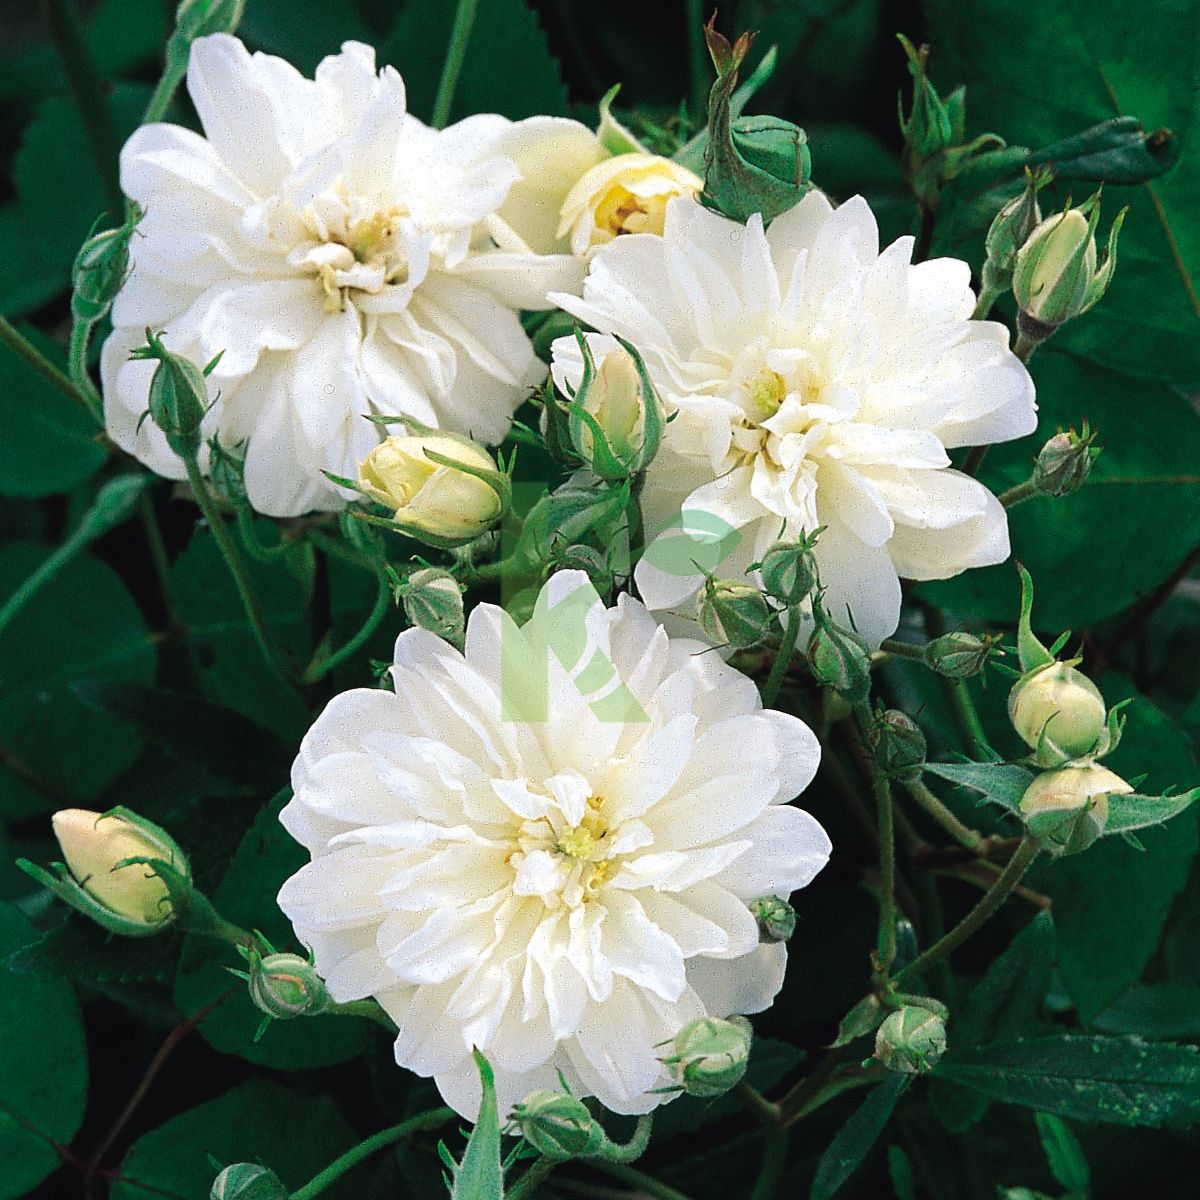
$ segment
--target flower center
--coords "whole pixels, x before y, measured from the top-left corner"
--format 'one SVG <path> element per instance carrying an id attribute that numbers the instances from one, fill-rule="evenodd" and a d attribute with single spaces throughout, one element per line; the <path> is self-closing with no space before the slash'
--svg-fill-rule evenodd
<path id="1" fill-rule="evenodd" d="M 624 234 L 637 233 L 650 233 L 661 234 L 665 223 L 665 212 L 668 195 L 657 195 L 646 197 L 639 197 L 624 187 L 617 185 L 610 189 L 597 206 L 595 218 L 595 226 L 608 240 Z"/>
<path id="2" fill-rule="evenodd" d="M 763 367 L 753 375 L 745 386 L 746 406 L 747 417 L 755 424 L 759 424 L 775 415 L 787 394 L 787 386 L 782 376 L 767 366 Z"/>

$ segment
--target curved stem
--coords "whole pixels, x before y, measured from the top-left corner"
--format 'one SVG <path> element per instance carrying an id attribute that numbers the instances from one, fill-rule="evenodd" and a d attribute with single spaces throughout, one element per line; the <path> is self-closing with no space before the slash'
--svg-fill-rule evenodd
<path id="1" fill-rule="evenodd" d="M 254 527 L 253 518 L 248 504 L 243 503 L 236 506 L 236 518 L 239 536 L 246 552 L 258 562 L 273 562 L 284 558 L 292 547 L 283 541 L 275 546 L 267 546 L 258 541 Z"/>
<path id="2" fill-rule="evenodd" d="M 380 571 L 378 577 L 378 592 L 375 604 L 359 631 L 338 650 L 322 661 L 309 667 L 304 674 L 302 682 L 307 685 L 317 681 L 351 657 L 372 637 L 388 611 L 391 594 L 386 576 Z"/>
<path id="3" fill-rule="evenodd" d="M 0 339 L 29 366 L 53 386 L 81 407 L 102 426 L 102 416 L 88 395 L 75 384 L 70 377 L 56 366 L 29 341 L 4 317 L 0 316 Z"/>
<path id="4" fill-rule="evenodd" d="M 344 1154 L 306 1184 L 292 1194 L 291 1200 L 311 1200 L 350 1170 L 379 1150 L 413 1133 L 447 1123 L 455 1118 L 456 1114 L 450 1108 L 442 1107 L 422 1114 L 375 1134 Z"/>
<path id="5" fill-rule="evenodd" d="M 1019 330 L 1014 348 L 1014 353 L 1022 362 L 1027 364 L 1038 346 L 1039 342 L 1030 338 L 1022 331 Z"/>
<path id="6" fill-rule="evenodd" d="M 777 696 L 791 660 L 798 639 L 801 622 L 801 613 L 798 605 L 793 605 L 788 610 L 787 622 L 781 643 L 767 680 L 762 690 L 762 699 L 764 707 L 770 707 Z"/>
<path id="7" fill-rule="evenodd" d="M 642 1155 L 649 1144 L 653 1123 L 653 1113 L 648 1113 L 639 1116 L 635 1130 L 629 1141 L 623 1144 L 614 1143 L 607 1140 L 600 1153 L 600 1157 L 609 1162 L 618 1163 L 631 1163 Z"/>
<path id="8" fill-rule="evenodd" d="M 543 1157 L 535 1161 L 525 1173 L 506 1193 L 506 1200 L 522 1200 L 533 1195 L 538 1187 L 550 1174 L 558 1164 L 550 1158 Z"/>
<path id="9" fill-rule="evenodd" d="M 961 469 L 962 473 L 972 476 L 977 476 L 988 452 L 989 445 L 982 445 L 971 448 L 964 460 Z"/>
<path id="10" fill-rule="evenodd" d="M 68 369 L 71 380 L 83 396 L 87 399 L 89 411 L 103 426 L 103 402 L 90 376 L 88 365 L 88 352 L 90 338 L 94 323 L 87 320 L 76 319 L 73 324 L 68 357 Z"/>
<path id="11" fill-rule="evenodd" d="M 990 744 L 965 680 L 939 675 L 939 684 L 949 705 L 957 728 L 972 755 L 985 761 L 996 761 L 998 756 Z"/>
<path id="12" fill-rule="evenodd" d="M 735 1085 L 733 1092 L 747 1110 L 764 1126 L 778 1124 L 780 1120 L 779 1106 L 767 1100 L 762 1094 L 743 1079 Z"/>
<path id="13" fill-rule="evenodd" d="M 880 845 L 880 907 L 878 941 L 877 945 L 880 963 L 885 974 L 895 959 L 897 948 L 896 932 L 895 873 L 895 827 L 892 791 L 888 779 L 872 756 L 871 761 L 872 788 L 876 803 L 876 814 Z M 871 713 L 864 701 L 855 706 L 855 715 L 864 738 L 871 724 Z"/>
<path id="14" fill-rule="evenodd" d="M 972 850 L 976 850 L 983 840 L 982 835 L 966 826 L 951 811 L 931 790 L 920 777 L 916 777 L 901 780 L 904 787 L 916 802 L 956 840 L 962 845 Z"/>
<path id="15" fill-rule="evenodd" d="M 465 57 L 468 43 L 478 5 L 478 0 L 458 0 L 453 27 L 434 104 L 431 122 L 435 129 L 443 129 L 448 122 L 455 92 Z"/>
<path id="16" fill-rule="evenodd" d="M 981 288 L 977 304 L 972 315 L 973 320 L 986 320 L 995 303 L 1007 289 L 1003 288 L 987 288 L 986 286 Z"/>
<path id="17" fill-rule="evenodd" d="M 272 643 L 252 584 L 244 563 L 229 533 L 227 525 L 208 492 L 200 472 L 196 455 L 184 456 L 188 480 L 197 504 L 211 530 L 237 589 L 256 641 L 265 659 L 275 673 L 286 682 L 291 682 L 278 657 Z"/>
<path id="18" fill-rule="evenodd" d="M 896 975 L 894 982 L 898 984 L 921 974 L 946 957 L 973 934 L 1000 908 L 1019 882 L 1041 848 L 1041 840 L 1026 836 L 1004 869 L 989 889 L 964 919 Z"/>

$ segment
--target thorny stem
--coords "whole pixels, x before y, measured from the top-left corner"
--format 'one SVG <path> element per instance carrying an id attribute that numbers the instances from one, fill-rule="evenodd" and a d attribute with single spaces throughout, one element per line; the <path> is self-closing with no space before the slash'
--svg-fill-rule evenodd
<path id="1" fill-rule="evenodd" d="M 455 92 L 465 57 L 468 43 L 478 5 L 478 0 L 458 0 L 454 22 L 434 105 L 431 124 L 437 129 L 444 128 L 448 122 Z"/>
<path id="2" fill-rule="evenodd" d="M 1002 506 L 1008 509 L 1013 507 L 1022 502 L 1039 494 L 1039 490 L 1031 478 L 1002 492 L 997 497 Z"/>
<path id="3" fill-rule="evenodd" d="M 342 1155 L 305 1185 L 292 1194 L 291 1200 L 312 1200 L 347 1172 L 379 1150 L 414 1133 L 448 1123 L 457 1116 L 450 1108 L 442 1107 L 424 1113 L 377 1133 Z"/>
<path id="4" fill-rule="evenodd" d="M 978 832 L 968 827 L 956 817 L 946 805 L 938 798 L 918 775 L 900 780 L 906 790 L 919 805 L 953 837 L 962 845 L 973 851 L 977 851 L 984 839 Z"/>
<path id="5" fill-rule="evenodd" d="M 970 937 L 997 911 L 1012 892 L 1040 850 L 1042 840 L 1027 836 L 994 883 L 963 920 L 898 973 L 893 982 L 898 985 L 908 979 L 920 975 L 947 956 Z"/>

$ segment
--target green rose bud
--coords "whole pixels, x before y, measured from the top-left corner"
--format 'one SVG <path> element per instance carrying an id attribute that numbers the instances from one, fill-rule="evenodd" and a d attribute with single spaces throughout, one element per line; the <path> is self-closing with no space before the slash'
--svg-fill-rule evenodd
<path id="1" fill-rule="evenodd" d="M 927 77 L 928 46 L 915 47 L 907 37 L 897 34 L 908 60 L 908 69 L 914 83 L 912 104 L 907 118 L 901 116 L 901 131 L 904 137 L 908 155 L 917 161 L 929 158 L 947 149 L 954 144 L 956 111 L 961 109 L 962 99 L 958 94 L 944 102 Z"/>
<path id="2" fill-rule="evenodd" d="M 791 938 L 795 930 L 797 920 L 795 911 L 788 901 L 776 896 L 764 896 L 752 902 L 749 907 L 758 924 L 760 942 L 766 944 L 785 942 Z"/>
<path id="3" fill-rule="evenodd" d="M 982 272 L 984 292 L 996 296 L 1010 287 L 1018 252 L 1042 220 L 1037 198 L 1038 191 L 1052 177 L 1049 168 L 1040 167 L 1033 171 L 1026 167 L 1026 186 L 1022 193 L 1003 206 L 993 220 L 985 239 L 986 257 Z"/>
<path id="4" fill-rule="evenodd" d="M 1103 832 L 1108 818 L 1109 796 L 1131 793 L 1133 789 L 1115 773 L 1094 762 L 1066 766 L 1037 775 L 1021 798 L 1019 809 L 1030 835 L 1046 839 L 1048 849 L 1054 854 L 1073 854 L 1088 848 Z"/>
<path id="5" fill-rule="evenodd" d="M 928 643 L 924 652 L 924 661 L 933 671 L 950 678 L 967 678 L 980 674 L 995 648 L 997 638 L 986 637 L 982 638 L 964 631 L 956 631 L 944 635 Z"/>
<path id="6" fill-rule="evenodd" d="M 947 1044 L 944 1012 L 920 1005 L 905 1005 L 887 1016 L 876 1033 L 875 1058 L 890 1070 L 906 1074 L 926 1073 L 932 1069 L 945 1052 Z"/>
<path id="7" fill-rule="evenodd" d="M 703 632 L 714 644 L 742 649 L 756 645 L 764 639 L 771 626 L 773 614 L 762 592 L 750 583 L 734 580 L 716 580 L 708 579 L 698 599 L 697 619 Z"/>
<path id="8" fill-rule="evenodd" d="M 411 574 L 395 589 L 402 602 L 405 614 L 411 625 L 431 631 L 456 646 L 461 646 L 465 628 L 464 605 L 462 587 L 450 572 L 435 568 L 423 568 Z"/>
<path id="9" fill-rule="evenodd" d="M 807 659 L 810 671 L 816 680 L 852 704 L 866 699 L 870 690 L 870 651 L 864 639 L 853 630 L 839 625 L 830 618 L 818 600 L 813 601 L 813 614 L 816 624 L 807 646 Z"/>
<path id="10" fill-rule="evenodd" d="M 919 726 L 906 714 L 899 710 L 890 709 L 880 714 L 868 733 L 868 743 L 876 762 L 886 776 L 904 778 L 918 775 L 925 762 L 927 749 L 925 736 Z"/>
<path id="11" fill-rule="evenodd" d="M 190 886 L 190 866 L 180 847 L 164 830 L 127 809 L 117 807 L 104 814 L 80 809 L 61 810 L 52 816 L 52 826 L 66 862 L 54 864 L 55 874 L 20 859 L 18 865 L 62 900 L 110 931 L 129 936 L 147 936 L 159 933 L 178 918 L 177 906 Z"/>
<path id="12" fill-rule="evenodd" d="M 133 350 L 131 357 L 137 360 L 155 360 L 158 364 L 151 379 L 147 414 L 162 430 L 171 449 L 186 460 L 196 458 L 202 441 L 201 426 L 210 405 L 206 377 L 221 356 L 214 358 L 203 370 L 190 360 L 166 349 L 159 335 L 147 328 L 147 345 Z"/>
<path id="13" fill-rule="evenodd" d="M 275 952 L 262 956 L 252 949 L 240 948 L 249 965 L 248 976 L 248 992 L 255 1006 L 267 1016 L 276 1019 L 288 1019 L 319 1014 L 329 1006 L 330 1001 L 325 984 L 307 958 L 293 953 Z"/>
<path id="14" fill-rule="evenodd" d="M 128 246 L 140 213 L 118 228 L 103 230 L 92 234 L 84 243 L 77 254 L 72 271 L 72 313 L 76 320 L 91 322 L 99 321 L 109 310 L 126 277 L 128 266 Z"/>
<path id="15" fill-rule="evenodd" d="M 513 1108 L 511 1118 L 524 1138 L 543 1155 L 556 1162 L 597 1155 L 606 1142 L 606 1136 L 582 1100 L 568 1094 L 545 1089 L 534 1091 Z"/>
<path id="16" fill-rule="evenodd" d="M 818 582 L 817 566 L 812 553 L 812 542 L 806 538 L 796 542 L 777 542 L 768 548 L 758 566 L 765 593 L 787 607 L 801 603 L 813 592 Z"/>
<path id="17" fill-rule="evenodd" d="M 646 468 L 657 454 L 665 424 L 663 407 L 638 351 L 625 341 L 603 355 L 597 366 L 593 354 L 594 335 L 586 336 L 576 330 L 575 336 L 582 353 L 584 367 L 579 386 L 566 404 L 568 437 L 574 453 L 599 479 L 620 480 L 638 474 Z"/>
<path id="18" fill-rule="evenodd" d="M 1069 494 L 1081 488 L 1090 475 L 1093 462 L 1100 450 L 1092 445 L 1096 435 L 1090 431 L 1085 421 L 1081 435 L 1072 430 L 1058 433 L 1047 441 L 1036 458 L 1032 478 L 1033 485 L 1042 494 L 1056 497 Z"/>
<path id="19" fill-rule="evenodd" d="M 290 1193 L 276 1174 L 267 1168 L 258 1164 L 242 1162 L 230 1165 L 223 1169 L 214 1181 L 210 1193 L 210 1200 L 286 1200 Z"/>
<path id="20" fill-rule="evenodd" d="M 1026 338 L 1036 343 L 1048 337 L 1063 323 L 1088 311 L 1105 293 L 1115 271 L 1117 241 L 1127 210 L 1122 210 L 1112 224 L 1104 261 L 1098 262 L 1095 233 L 1100 213 L 1098 191 L 1078 208 L 1070 208 L 1041 222 L 1018 252 L 1014 269 L 1012 286 L 1019 310 L 1019 327 Z"/>
<path id="21" fill-rule="evenodd" d="M 699 1097 L 715 1097 L 728 1092 L 744 1075 L 748 1061 L 752 1036 L 751 1026 L 744 1017 L 736 1016 L 726 1019 L 700 1018 L 685 1025 L 676 1035 L 672 1043 L 672 1053 L 662 1060 L 678 1089 Z"/>
<path id="22" fill-rule="evenodd" d="M 1015 684 L 1008 697 L 1008 709 L 1011 722 L 1020 736 L 1036 753 L 1039 765 L 1050 767 L 1088 755 L 1104 753 L 1109 748 L 1108 715 L 1103 697 L 1096 685 L 1081 672 L 1065 663 L 1055 661 L 1028 673 Z"/>

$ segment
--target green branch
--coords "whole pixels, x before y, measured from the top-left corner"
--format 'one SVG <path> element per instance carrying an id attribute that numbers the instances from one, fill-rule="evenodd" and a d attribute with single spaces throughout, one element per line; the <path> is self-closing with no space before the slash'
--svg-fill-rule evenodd
<path id="1" fill-rule="evenodd" d="M 465 58 L 468 43 L 478 7 L 478 0 L 458 0 L 453 27 L 434 104 L 431 122 L 435 129 L 444 128 L 448 122 L 458 81 Z"/>

